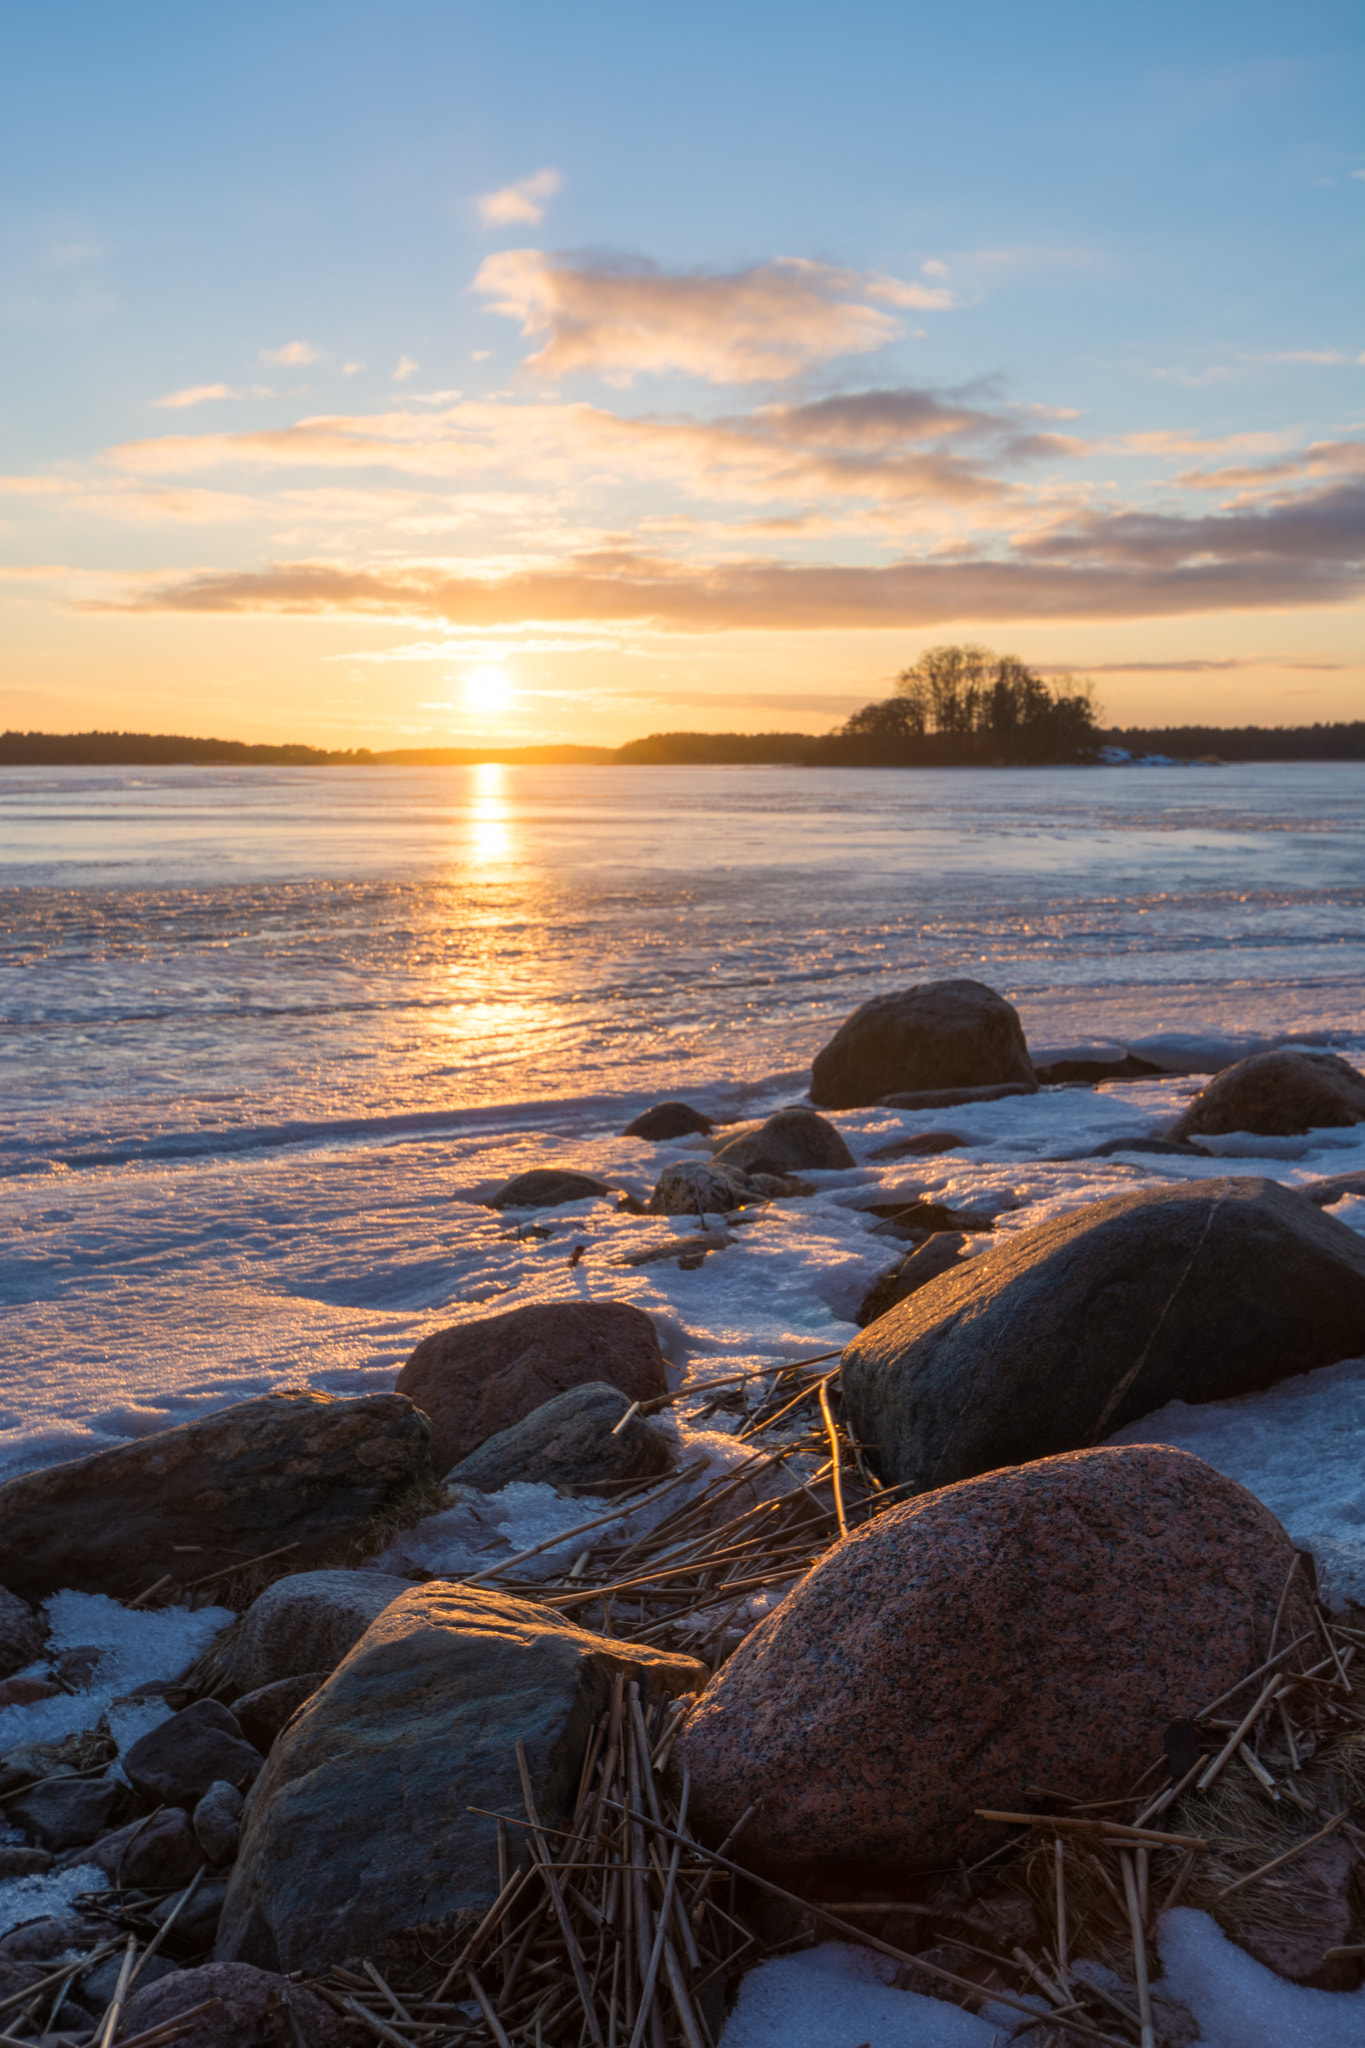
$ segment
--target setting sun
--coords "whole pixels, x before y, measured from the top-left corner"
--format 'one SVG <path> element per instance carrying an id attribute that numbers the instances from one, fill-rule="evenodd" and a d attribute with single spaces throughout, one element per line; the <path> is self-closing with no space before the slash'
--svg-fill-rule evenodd
<path id="1" fill-rule="evenodd" d="M 496 665 L 482 665 L 469 670 L 465 675 L 463 685 L 464 702 L 468 710 L 487 715 L 498 715 L 510 708 L 512 693 L 506 670 Z"/>

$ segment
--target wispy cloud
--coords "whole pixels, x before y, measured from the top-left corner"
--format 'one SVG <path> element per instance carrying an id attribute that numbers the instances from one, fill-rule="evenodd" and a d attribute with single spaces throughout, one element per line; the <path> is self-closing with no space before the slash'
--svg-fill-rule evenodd
<path id="1" fill-rule="evenodd" d="M 295 340 L 275 349 L 263 349 L 259 352 L 261 360 L 286 367 L 302 366 L 317 362 L 321 357 L 321 350 L 305 340 Z"/>
<path id="2" fill-rule="evenodd" d="M 407 381 L 418 372 L 420 365 L 416 360 L 405 354 L 401 358 L 393 373 L 393 382 L 402 383 Z"/>
<path id="3" fill-rule="evenodd" d="M 666 272 L 641 259 L 569 259 L 526 248 L 501 252 L 486 260 L 474 282 L 496 311 L 518 321 L 524 337 L 544 340 L 524 367 L 546 379 L 589 370 L 623 382 L 640 373 L 680 372 L 715 382 L 783 381 L 818 362 L 875 350 L 902 336 L 902 325 L 884 307 L 944 309 L 954 303 L 948 291 L 797 258 L 783 258 L 727 274 Z"/>
<path id="4" fill-rule="evenodd" d="M 209 402 L 235 400 L 242 396 L 239 392 L 221 383 L 183 388 L 152 401 L 153 406 L 164 409 L 181 410 Z"/>
<path id="5" fill-rule="evenodd" d="M 522 179 L 479 197 L 476 203 L 484 222 L 490 226 L 505 226 L 519 223 L 538 224 L 543 217 L 546 203 L 562 189 L 563 181 L 561 173 L 553 167 L 545 167 Z"/>

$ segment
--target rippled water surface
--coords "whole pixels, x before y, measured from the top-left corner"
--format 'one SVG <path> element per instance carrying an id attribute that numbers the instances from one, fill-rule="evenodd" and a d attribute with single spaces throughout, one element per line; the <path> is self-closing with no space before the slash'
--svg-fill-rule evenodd
<path id="1" fill-rule="evenodd" d="M 1015 1000 L 1035 1041 L 1180 1028 L 1238 1031 L 1358 1028 L 1365 949 L 1365 770 L 1356 765 L 1004 772 L 745 769 L 0 770 L 0 1003 L 11 1166 L 64 1146 L 179 1141 L 198 1148 L 354 1123 L 361 1127 L 510 1103 L 602 1104 L 603 1098 L 758 1086 L 800 1071 L 833 1023 L 873 991 L 933 975 L 972 974 Z"/>

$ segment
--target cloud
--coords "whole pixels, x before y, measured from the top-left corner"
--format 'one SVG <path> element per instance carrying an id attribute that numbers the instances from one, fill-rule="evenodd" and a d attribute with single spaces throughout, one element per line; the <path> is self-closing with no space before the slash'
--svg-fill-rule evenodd
<path id="1" fill-rule="evenodd" d="M 1175 480 L 1188 488 L 1203 490 L 1239 489 L 1251 499 L 1289 481 L 1365 475 L 1365 441 L 1325 441 L 1316 443 L 1279 461 L 1256 465 L 1233 466 L 1207 471 L 1194 470 L 1181 473 Z"/>
<path id="2" fill-rule="evenodd" d="M 184 388 L 150 402 L 157 408 L 179 410 L 214 401 L 237 400 L 241 394 L 224 384 L 219 383 Z"/>
<path id="3" fill-rule="evenodd" d="M 261 360 L 283 366 L 303 366 L 320 360 L 321 351 L 307 341 L 295 340 L 277 349 L 263 349 L 259 352 Z"/>
<path id="4" fill-rule="evenodd" d="M 684 632 L 936 627 L 956 622 L 1116 619 L 1344 602 L 1365 589 L 1365 488 L 1341 485 L 1259 512 L 1191 517 L 1139 513 L 1087 514 L 1020 542 L 1004 556 L 905 559 L 888 565 L 790 563 L 761 558 L 707 564 L 621 547 L 583 551 L 551 566 L 532 566 L 493 576 L 435 564 L 359 568 L 328 562 L 283 563 L 248 572 L 209 572 L 136 589 L 112 608 L 153 612 L 377 615 L 479 628 L 628 621 Z"/>
<path id="5" fill-rule="evenodd" d="M 562 175 L 556 168 L 545 167 L 531 175 L 497 190 L 480 196 L 476 203 L 485 224 L 497 227 L 520 223 L 538 224 L 543 217 L 545 203 L 562 189 Z"/>
<path id="6" fill-rule="evenodd" d="M 546 379 L 589 370 L 623 382 L 637 374 L 678 371 L 714 382 L 782 381 L 837 355 L 871 352 L 902 336 L 902 326 L 883 306 L 943 309 L 953 303 L 949 292 L 797 258 L 782 258 L 729 274 L 667 273 L 645 260 L 565 258 L 526 248 L 499 252 L 485 261 L 474 282 L 496 312 L 519 321 L 524 337 L 547 337 L 524 367 Z"/>
<path id="7" fill-rule="evenodd" d="M 393 373 L 393 382 L 398 383 L 405 382 L 415 375 L 420 367 L 419 362 L 404 353 Z"/>
<path id="8" fill-rule="evenodd" d="M 1342 365 L 1354 360 L 1346 353 L 1336 348 L 1243 354 L 1242 360 L 1249 362 L 1283 363 L 1317 365 Z"/>

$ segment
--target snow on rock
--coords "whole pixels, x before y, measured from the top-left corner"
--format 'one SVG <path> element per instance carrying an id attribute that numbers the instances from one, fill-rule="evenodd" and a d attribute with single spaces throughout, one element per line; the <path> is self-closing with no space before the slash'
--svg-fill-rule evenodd
<path id="1" fill-rule="evenodd" d="M 1312 1552 L 1325 1595 L 1338 1607 L 1350 1599 L 1365 1604 L 1365 1358 L 1350 1359 L 1282 1382 L 1263 1392 L 1195 1406 L 1176 1400 L 1113 1435 L 1112 1444 L 1162 1443 L 1193 1453 L 1255 1494 L 1280 1520 L 1296 1547 Z"/>
<path id="2" fill-rule="evenodd" d="M 0 1937 L 36 1919 L 65 1917 L 74 1910 L 74 1899 L 82 1892 L 106 1889 L 109 1883 L 107 1874 L 94 1866 L 82 1864 L 57 1872 L 0 1881 Z"/>
<path id="3" fill-rule="evenodd" d="M 80 1646 L 100 1653 L 89 1688 L 31 1704 L 0 1708 L 0 1754 L 22 1744 L 57 1741 L 74 1732 L 95 1728 L 105 1716 L 121 1751 L 171 1712 L 159 1701 L 115 1708 L 115 1699 L 153 1681 L 178 1679 L 223 1628 L 236 1619 L 232 1611 L 221 1607 L 133 1610 L 106 1595 L 67 1590 L 51 1596 L 42 1609 L 50 1626 L 49 1651 L 53 1658 Z M 29 1667 L 31 1675 L 47 1675 L 45 1661 Z"/>
<path id="4" fill-rule="evenodd" d="M 1012 2017 L 1002 2008 L 991 2008 L 996 2017 L 973 2015 L 956 2005 L 894 1986 L 895 1964 L 888 1959 L 851 1944 L 829 1941 L 813 1949 L 763 1963 L 744 1977 L 737 2002 L 721 2036 L 719 2048 L 853 2048 L 861 2042 L 868 2048 L 989 2048 L 1010 2035 Z"/>
<path id="5" fill-rule="evenodd" d="M 1365 2038 L 1365 1987 L 1346 1994 L 1304 1987 L 1284 1981 L 1229 1940 L 1207 1914 L 1178 1907 L 1162 1916 L 1157 1940 L 1165 1974 L 1157 1988 L 1187 2007 L 1201 2027 L 1197 2048 L 1357 2048 Z"/>

